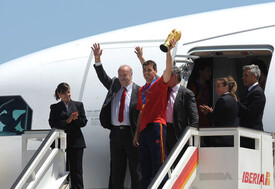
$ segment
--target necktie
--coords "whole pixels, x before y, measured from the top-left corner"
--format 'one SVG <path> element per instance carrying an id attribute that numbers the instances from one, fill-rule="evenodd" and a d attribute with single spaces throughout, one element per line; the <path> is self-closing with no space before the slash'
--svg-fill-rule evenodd
<path id="1" fill-rule="evenodd" d="M 121 122 L 124 120 L 124 110 L 126 95 L 126 89 L 125 87 L 121 97 L 120 105 L 119 110 L 119 114 L 118 121 Z"/>
<path id="2" fill-rule="evenodd" d="M 169 87 L 167 93 L 167 99 L 166 114 L 166 122 L 169 123 L 173 123 L 173 108 L 172 101 L 170 97 L 171 91 L 172 93 L 172 88 Z"/>
<path id="3" fill-rule="evenodd" d="M 172 88 L 169 87 L 168 89 L 167 96 L 167 102 L 169 100 L 171 92 L 172 92 Z"/>

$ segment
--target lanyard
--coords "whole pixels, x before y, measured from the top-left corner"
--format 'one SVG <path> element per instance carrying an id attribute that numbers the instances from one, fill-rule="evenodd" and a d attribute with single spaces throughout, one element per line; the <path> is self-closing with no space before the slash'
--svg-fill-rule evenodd
<path id="1" fill-rule="evenodd" d="M 144 93 L 147 83 L 145 85 L 143 89 L 142 96 L 143 106 L 145 104 L 146 100 L 147 93 L 152 84 L 156 81 L 156 77 L 150 84 L 147 89 L 145 93 L 144 95 Z"/>

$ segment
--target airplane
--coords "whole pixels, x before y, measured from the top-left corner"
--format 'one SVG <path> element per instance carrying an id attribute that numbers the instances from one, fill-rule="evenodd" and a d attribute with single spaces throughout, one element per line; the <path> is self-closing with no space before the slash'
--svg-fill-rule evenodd
<path id="1" fill-rule="evenodd" d="M 265 88 L 266 102 L 263 119 L 264 132 L 274 132 L 273 124 L 275 120 L 274 112 L 275 102 L 274 98 L 275 92 L 274 87 L 275 61 L 273 57 L 275 42 L 275 11 L 275 2 L 256 5 L 213 11 L 163 20 L 113 31 L 81 39 L 36 52 L 7 62 L 0 65 L 1 78 L 0 83 L 0 176 L 1 188 L 9 188 L 13 183 L 22 170 L 22 133 L 27 130 L 37 130 L 50 129 L 48 122 L 50 105 L 56 102 L 54 96 L 54 91 L 59 83 L 66 82 L 71 86 L 71 92 L 72 100 L 83 101 L 88 123 L 82 130 L 88 147 L 84 151 L 84 171 L 83 175 L 85 188 L 107 188 L 109 175 L 109 131 L 101 126 L 99 120 L 99 113 L 107 92 L 97 77 L 93 65 L 94 61 L 91 47 L 93 43 L 100 43 L 103 50 L 102 63 L 107 73 L 111 77 L 117 76 L 117 70 L 120 65 L 126 64 L 131 66 L 133 70 L 133 81 L 141 86 L 145 84 L 141 65 L 134 52 L 136 46 L 143 47 L 144 57 L 155 61 L 158 65 L 158 73 L 162 73 L 165 66 L 165 54 L 158 47 L 163 44 L 169 33 L 174 29 L 179 29 L 183 35 L 172 52 L 174 64 L 182 68 L 184 73 L 182 84 L 187 86 L 189 80 L 197 70 L 196 62 L 212 62 L 212 86 L 217 78 L 231 75 L 237 81 L 238 87 L 237 96 L 243 97 L 245 88 L 242 83 L 242 67 L 257 60 L 262 60 L 268 70 L 268 74 Z M 213 88 L 213 107 L 218 97 Z M 130 184 L 129 173 L 124 184 L 129 188 Z M 12 122 L 12 129 L 6 129 L 8 123 Z"/>

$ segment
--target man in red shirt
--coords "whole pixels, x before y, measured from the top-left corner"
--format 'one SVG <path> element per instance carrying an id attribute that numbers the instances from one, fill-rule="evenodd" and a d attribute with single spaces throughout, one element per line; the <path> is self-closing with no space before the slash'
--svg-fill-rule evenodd
<path id="1" fill-rule="evenodd" d="M 166 68 L 163 74 L 160 78 L 156 79 L 157 70 L 157 66 L 155 62 L 151 60 L 146 61 L 142 64 L 143 70 L 143 75 L 146 81 L 146 84 L 140 88 L 138 95 L 137 109 L 140 110 L 135 135 L 133 142 L 135 146 L 139 146 L 140 155 L 140 159 L 142 174 L 142 188 L 147 188 L 154 177 L 158 170 L 164 162 L 166 155 L 165 145 L 166 141 L 166 121 L 165 117 L 166 113 L 167 98 L 168 82 L 170 80 L 172 69 L 172 59 L 170 51 L 175 45 L 175 40 L 171 40 L 170 43 L 171 45 L 166 55 Z"/>

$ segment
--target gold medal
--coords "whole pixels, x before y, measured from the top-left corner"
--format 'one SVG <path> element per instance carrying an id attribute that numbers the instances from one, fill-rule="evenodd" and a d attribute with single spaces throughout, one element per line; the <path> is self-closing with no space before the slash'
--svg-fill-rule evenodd
<path id="1" fill-rule="evenodd" d="M 144 108 L 145 104 L 143 104 L 142 106 L 142 110 Z"/>

